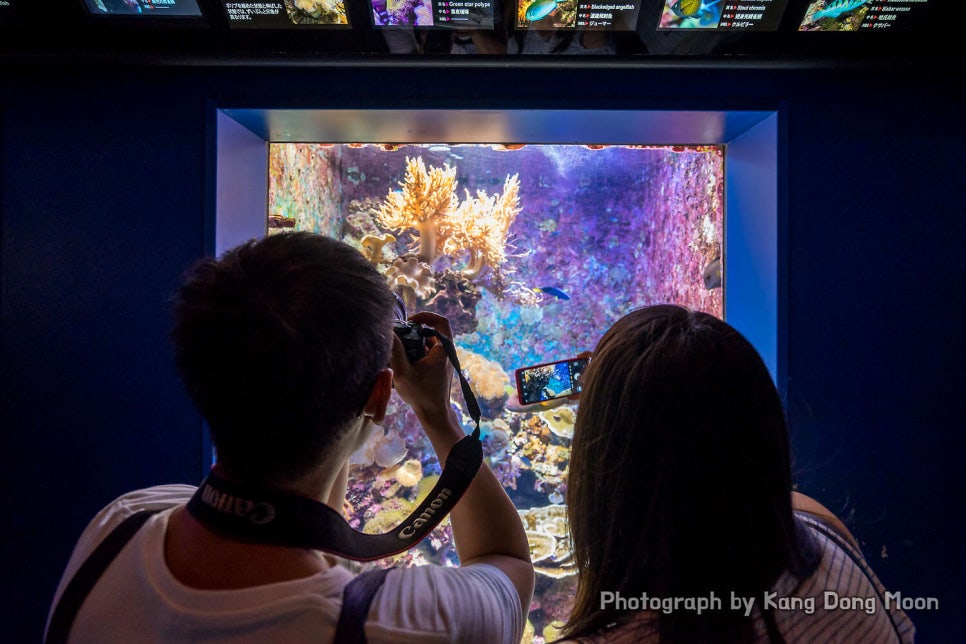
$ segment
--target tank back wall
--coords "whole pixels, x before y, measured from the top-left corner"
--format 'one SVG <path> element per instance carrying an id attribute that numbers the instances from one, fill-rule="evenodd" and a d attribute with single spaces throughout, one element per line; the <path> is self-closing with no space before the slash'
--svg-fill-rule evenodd
<path id="1" fill-rule="evenodd" d="M 732 65 L 716 67 L 417 66 L 339 65 L 296 66 L 139 65 L 35 60 L 26 64 L 0 63 L 0 154 L 2 405 L 3 446 L 0 450 L 3 619 L 10 642 L 39 640 L 55 588 L 77 536 L 100 508 L 128 489 L 163 483 L 197 483 L 202 466 L 203 425 L 177 381 L 167 341 L 169 297 L 190 261 L 214 250 L 213 106 L 289 109 L 445 109 L 770 110 L 778 116 L 778 357 L 792 429 L 798 487 L 844 517 L 887 587 L 910 597 L 939 597 L 939 611 L 910 611 L 923 641 L 949 641 L 966 630 L 966 561 L 959 510 L 966 491 L 957 463 L 963 447 L 964 317 L 958 293 L 966 278 L 962 247 L 966 201 L 958 176 L 966 137 L 955 92 L 964 68 L 873 67 L 827 70 Z"/>

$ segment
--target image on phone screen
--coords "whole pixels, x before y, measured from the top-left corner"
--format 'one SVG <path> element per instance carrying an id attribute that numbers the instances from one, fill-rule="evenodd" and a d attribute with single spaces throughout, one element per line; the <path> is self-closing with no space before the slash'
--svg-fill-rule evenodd
<path id="1" fill-rule="evenodd" d="M 525 405 L 532 404 L 569 396 L 581 391 L 580 378 L 588 363 L 588 358 L 576 358 L 527 367 L 516 370 L 516 382 L 520 403 Z"/>

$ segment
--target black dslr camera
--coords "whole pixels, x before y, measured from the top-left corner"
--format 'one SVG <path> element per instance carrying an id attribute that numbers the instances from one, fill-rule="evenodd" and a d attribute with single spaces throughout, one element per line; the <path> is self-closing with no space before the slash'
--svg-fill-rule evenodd
<path id="1" fill-rule="evenodd" d="M 427 351 L 426 340 L 428 336 L 433 334 L 433 330 L 426 326 L 404 320 L 393 320 L 393 331 L 398 336 L 404 347 L 407 357 L 410 362 L 415 362 L 424 357 Z"/>

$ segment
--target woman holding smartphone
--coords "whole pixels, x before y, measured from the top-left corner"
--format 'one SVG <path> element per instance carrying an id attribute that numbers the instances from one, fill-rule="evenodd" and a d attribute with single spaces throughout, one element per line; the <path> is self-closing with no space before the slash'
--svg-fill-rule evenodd
<path id="1" fill-rule="evenodd" d="M 618 321 L 601 339 L 584 374 L 569 473 L 567 503 L 579 584 L 575 606 L 564 632 L 570 642 L 893 642 L 912 642 L 915 628 L 904 613 L 886 605 L 883 589 L 842 522 L 816 501 L 792 491 L 788 433 L 781 403 L 766 366 L 750 343 L 728 324 L 712 316 L 668 304 L 637 309 Z M 827 606 L 826 591 L 859 599 L 848 609 Z"/>

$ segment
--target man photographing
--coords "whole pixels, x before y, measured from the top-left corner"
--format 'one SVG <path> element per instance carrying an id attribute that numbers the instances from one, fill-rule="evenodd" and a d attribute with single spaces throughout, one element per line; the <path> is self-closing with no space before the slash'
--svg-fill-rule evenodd
<path id="1" fill-rule="evenodd" d="M 384 418 L 392 388 L 413 408 L 442 464 L 454 444 L 465 436 L 449 400 L 453 371 L 440 340 L 428 338 L 426 356 L 411 363 L 392 326 L 395 298 L 380 274 L 361 254 L 343 243 L 310 233 L 286 232 L 248 243 L 191 267 L 175 300 L 173 338 L 177 367 L 188 392 L 209 425 L 216 454 L 215 472 L 224 479 L 342 508 L 347 485 L 348 460 Z M 212 528 L 185 508 L 196 488 L 184 485 L 164 485 L 128 493 L 105 508 L 82 534 L 59 587 L 55 604 L 90 554 L 127 517 L 141 510 L 157 510 L 121 549 L 88 592 L 69 629 L 70 641 L 136 641 L 205 642 L 330 641 L 335 633 L 345 588 L 354 575 L 335 558 L 316 549 L 253 541 Z M 526 535 L 517 512 L 492 472 L 482 466 L 451 515 L 460 568 L 425 566 L 391 570 L 372 600 L 364 630 L 369 642 L 517 642 L 521 637 L 534 582 Z M 451 338 L 448 320 L 433 313 L 418 313 L 409 319 Z"/>

